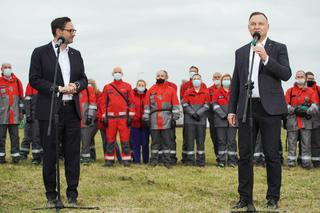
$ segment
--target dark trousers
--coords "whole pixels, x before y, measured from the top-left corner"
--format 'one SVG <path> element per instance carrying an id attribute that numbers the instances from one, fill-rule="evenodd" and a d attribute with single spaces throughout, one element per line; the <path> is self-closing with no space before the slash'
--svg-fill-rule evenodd
<path id="1" fill-rule="evenodd" d="M 39 129 L 39 124 L 38 120 L 33 120 L 33 122 L 29 123 L 30 122 L 26 122 L 24 130 L 24 136 L 23 140 L 21 144 L 20 150 L 20 154 L 26 157 L 29 153 L 30 147 L 31 146 L 32 153 L 33 159 L 40 160 L 41 158 L 42 148 L 40 144 Z"/>
<path id="2" fill-rule="evenodd" d="M 217 135 L 218 143 L 218 150 L 219 148 L 218 154 L 218 158 L 219 162 L 226 164 L 236 164 L 237 162 L 237 151 L 236 136 L 237 128 L 229 127 L 217 127 L 216 131 Z"/>
<path id="3" fill-rule="evenodd" d="M 131 142 L 133 153 L 133 162 L 136 163 L 140 163 L 141 161 L 141 148 L 142 150 L 142 155 L 143 163 L 147 164 L 149 161 L 149 129 L 147 128 L 137 128 L 131 127 Z"/>
<path id="4" fill-rule="evenodd" d="M 253 165 L 252 158 L 253 160 L 254 143 L 250 143 L 250 134 L 253 134 L 253 139 L 255 139 L 259 130 L 261 131 L 261 136 L 262 146 L 264 151 L 266 164 L 268 189 L 266 199 L 272 198 L 279 201 L 281 182 L 281 162 L 279 152 L 279 141 L 281 129 L 281 116 L 271 116 L 265 111 L 259 99 L 252 99 L 253 125 L 252 131 L 250 131 L 249 118 L 245 124 L 239 119 L 238 145 L 239 149 L 238 174 L 238 191 L 240 195 L 240 199 L 246 200 L 248 202 L 252 202 L 253 184 L 254 175 L 253 172 Z"/>
<path id="5" fill-rule="evenodd" d="M 314 167 L 320 167 L 320 127 L 319 127 L 312 130 L 311 143 L 311 144 L 312 162 Z"/>
<path id="6" fill-rule="evenodd" d="M 81 138 L 80 120 L 77 115 L 75 105 L 71 104 L 72 105 L 61 106 L 59 112 L 59 140 L 61 141 L 64 158 L 65 171 L 66 181 L 68 186 L 67 189 L 66 194 L 68 198 L 77 198 L 78 194 L 77 187 L 78 187 L 80 172 L 80 136 Z M 56 186 L 56 150 L 55 131 L 55 127 L 56 126 L 52 125 L 52 131 L 50 136 L 47 136 L 48 122 L 47 120 L 39 120 L 40 130 L 40 134 L 41 142 L 43 149 L 44 153 L 43 158 L 43 177 L 46 191 L 46 195 L 48 199 L 56 199 L 57 195 Z"/>
<path id="7" fill-rule="evenodd" d="M 216 157 L 216 161 L 219 161 L 218 156 L 218 145 L 217 132 L 216 134 L 217 128 L 214 127 L 214 123 L 212 122 L 210 122 L 209 125 L 210 131 L 210 135 L 213 145 L 214 152 Z"/>
<path id="8" fill-rule="evenodd" d="M 155 164 L 159 163 L 159 150 L 161 150 L 163 152 L 162 157 L 163 155 L 162 159 L 163 163 L 170 163 L 170 157 L 171 139 L 171 129 L 165 129 L 161 130 L 151 130 L 151 136 L 152 140 L 151 147 L 151 157 L 150 162 Z"/>
<path id="9" fill-rule="evenodd" d="M 0 124 L 0 157 L 1 161 L 4 161 L 5 157 L 6 154 L 5 149 L 7 131 L 8 129 L 10 137 L 11 143 L 11 156 L 14 160 L 14 158 L 18 158 L 20 157 L 19 150 L 19 133 L 18 124 Z"/>
<path id="10" fill-rule="evenodd" d="M 197 151 L 196 152 L 196 161 L 197 165 L 204 166 L 205 164 L 205 145 L 206 127 L 205 125 L 191 124 L 184 124 L 184 132 L 185 132 L 184 136 L 185 136 L 184 140 L 187 144 L 186 149 L 186 153 L 185 163 L 188 164 L 194 164 L 195 160 L 194 143 L 196 142 Z"/>

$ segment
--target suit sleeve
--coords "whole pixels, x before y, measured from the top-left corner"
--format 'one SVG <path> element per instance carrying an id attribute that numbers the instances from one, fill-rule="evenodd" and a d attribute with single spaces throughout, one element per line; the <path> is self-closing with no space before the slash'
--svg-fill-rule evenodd
<path id="1" fill-rule="evenodd" d="M 84 66 L 83 60 L 79 51 L 80 67 L 80 76 L 78 80 L 73 83 L 75 83 L 77 87 L 77 91 L 78 93 L 86 88 L 88 84 L 87 75 L 86 77 Z"/>
<path id="2" fill-rule="evenodd" d="M 236 51 L 235 56 L 235 65 L 232 79 L 231 83 L 231 87 L 229 103 L 228 108 L 228 113 L 236 113 L 237 106 L 239 95 L 240 90 L 240 86 L 239 71 L 237 63 L 238 63 L 238 59 L 237 54 L 238 56 L 238 51 Z"/>
<path id="3" fill-rule="evenodd" d="M 287 49 L 285 45 L 281 44 L 279 47 L 277 58 L 278 59 L 275 59 L 270 56 L 267 64 L 265 67 L 269 72 L 270 73 L 275 77 L 282 80 L 282 81 L 286 81 L 289 80 L 292 74 L 291 71 L 289 64 L 289 61 Z"/>
<path id="4" fill-rule="evenodd" d="M 31 60 L 29 72 L 29 82 L 32 87 L 37 90 L 41 93 L 50 96 L 51 94 L 51 88 L 53 85 L 53 83 L 44 79 L 43 78 L 41 63 L 41 52 L 39 48 L 36 48 L 33 52 L 31 58 Z"/>

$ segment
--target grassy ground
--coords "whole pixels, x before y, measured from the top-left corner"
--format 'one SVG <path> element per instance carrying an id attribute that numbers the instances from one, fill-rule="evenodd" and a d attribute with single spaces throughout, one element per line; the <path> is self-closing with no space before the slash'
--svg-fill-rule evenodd
<path id="1" fill-rule="evenodd" d="M 113 168 L 102 167 L 103 163 L 101 141 L 100 135 L 96 136 L 98 159 L 94 165 L 86 166 L 81 166 L 81 175 L 79 189 L 79 205 L 90 205 L 99 206 L 101 210 L 92 212 L 230 212 L 230 207 L 238 200 L 237 187 L 237 168 L 217 168 L 214 164 L 212 146 L 208 133 L 206 142 L 207 164 L 205 168 L 187 167 L 180 164 L 169 170 L 161 166 L 153 168 L 143 165 L 134 165 L 128 169 L 118 164 Z M 33 166 L 29 160 L 17 165 L 9 163 L 0 166 L 0 212 L 33 212 L 32 208 L 44 206 L 46 202 L 41 171 L 41 166 Z M 300 168 L 289 169 L 284 166 L 280 207 L 280 212 L 320 212 L 320 168 L 308 171 Z M 254 203 L 259 210 L 264 210 L 266 189 L 266 173 L 264 168 L 255 168 Z M 62 170 L 62 200 L 66 201 L 64 170 Z M 180 159 L 181 147 L 181 129 L 177 131 L 178 155 Z M 64 210 L 61 212 L 78 212 Z M 10 161 L 9 156 L 6 161 Z"/>

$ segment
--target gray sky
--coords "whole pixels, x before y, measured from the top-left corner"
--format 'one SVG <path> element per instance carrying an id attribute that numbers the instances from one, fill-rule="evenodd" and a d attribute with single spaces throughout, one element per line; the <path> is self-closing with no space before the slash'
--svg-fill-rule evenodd
<path id="1" fill-rule="evenodd" d="M 113 67 L 119 65 L 123 67 L 125 73 L 124 80 L 134 84 L 138 78 L 143 78 L 151 85 L 154 81 L 156 71 L 163 68 L 168 71 L 170 80 L 179 85 L 182 79 L 187 79 L 189 66 L 194 65 L 198 66 L 205 82 L 210 86 L 213 72 L 232 73 L 234 64 L 234 51 L 251 40 L 247 27 L 249 14 L 254 11 L 260 11 L 265 12 L 269 19 L 270 26 L 269 37 L 287 45 L 289 53 L 290 64 L 293 72 L 299 69 L 313 71 L 320 80 L 319 61 L 320 42 L 318 38 L 320 18 L 319 12 L 320 2 L 316 0 L 308 1 L 288 0 L 284 1 L 276 0 L 263 1 L 199 0 L 148 0 L 88 1 L 82 0 L 70 1 L 28 0 L 30 1 L 1 0 L 0 24 L 1 28 L 0 39 L 1 43 L 0 62 L 11 62 L 15 73 L 23 82 L 25 87 L 28 80 L 28 75 L 31 53 L 35 47 L 48 43 L 52 38 L 50 23 L 55 17 L 70 16 L 77 31 L 77 36 L 71 46 L 81 51 L 85 64 L 87 76 L 96 79 L 100 88 L 112 80 L 111 73 Z M 285 89 L 293 83 L 294 78 L 284 84 Z"/>

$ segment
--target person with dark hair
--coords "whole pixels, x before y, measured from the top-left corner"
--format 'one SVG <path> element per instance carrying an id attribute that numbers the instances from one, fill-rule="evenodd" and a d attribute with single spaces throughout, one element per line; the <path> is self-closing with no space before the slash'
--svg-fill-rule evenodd
<path id="1" fill-rule="evenodd" d="M 146 91 L 147 93 L 146 83 L 144 80 L 141 79 L 136 82 L 136 88 L 133 89 L 135 110 L 135 116 L 133 117 L 131 129 L 131 143 L 133 151 L 133 162 L 139 164 L 141 163 L 141 149 L 142 151 L 142 159 L 144 164 L 147 164 L 149 161 L 149 139 L 150 131 L 148 127 L 142 118 L 144 111 L 145 101 Z"/>
<path id="2" fill-rule="evenodd" d="M 5 158 L 6 156 L 6 140 L 7 130 L 9 131 L 11 143 L 11 156 L 13 164 L 18 164 L 20 160 L 19 139 L 19 124 L 23 117 L 23 89 L 21 81 L 15 75 L 12 70 L 12 65 L 9 63 L 4 63 L 1 65 L 0 86 L 0 148 L 0 165 L 6 162 Z"/>
<path id="3" fill-rule="evenodd" d="M 177 163 L 176 148 L 176 121 L 173 121 L 172 124 L 171 128 L 171 132 L 172 146 L 170 150 L 170 157 L 172 165 Z M 177 85 L 174 83 L 168 80 L 169 78 L 168 72 L 165 69 L 164 71 L 166 75 L 165 82 L 167 84 L 174 89 L 176 94 L 177 94 Z"/>
<path id="4" fill-rule="evenodd" d="M 36 113 L 35 117 L 39 120 L 40 132 L 40 141 L 43 148 L 43 176 L 45 188 L 49 206 L 57 206 L 56 175 L 56 144 L 57 140 L 61 141 L 64 158 L 66 182 L 68 186 L 66 192 L 69 204 L 73 205 L 77 205 L 77 201 L 78 193 L 77 189 L 79 181 L 80 171 L 80 143 L 81 131 L 80 126 L 81 114 L 79 100 L 79 93 L 87 87 L 87 78 L 85 74 L 83 60 L 79 51 L 70 47 L 69 44 L 73 43 L 76 31 L 70 18 L 66 17 L 61 17 L 53 20 L 51 24 L 53 39 L 47 44 L 37 48 L 32 52 L 29 74 L 29 81 L 31 86 L 38 91 L 38 97 L 36 105 Z M 52 120 L 52 128 L 50 136 L 47 135 L 49 120 L 52 91 L 55 91 L 58 95 L 55 112 L 59 115 L 58 124 L 59 137 L 56 141 L 55 135 L 56 128 Z M 58 49 L 55 45 L 62 36 L 65 41 L 59 48 L 60 53 L 58 60 L 59 64 L 56 85 L 53 84 L 54 80 L 54 73 Z"/>
<path id="5" fill-rule="evenodd" d="M 195 74 L 199 74 L 199 68 L 195 66 L 191 66 L 189 69 L 189 81 L 187 81 L 181 85 L 180 90 L 180 102 L 183 99 L 184 95 L 185 92 L 189 89 L 193 87 L 192 80 L 193 75 Z M 186 156 L 187 157 L 186 153 L 187 153 L 186 149 L 187 145 L 185 141 L 183 139 L 182 148 L 182 163 L 186 162 L 185 161 Z M 208 87 L 202 81 L 201 86 L 201 87 L 206 88 Z M 184 129 L 183 131 L 183 136 L 184 134 Z"/>
<path id="6" fill-rule="evenodd" d="M 287 127 L 288 147 L 288 167 L 296 167 L 296 149 L 298 138 L 299 133 L 301 137 L 300 144 L 301 142 L 301 155 L 302 167 L 308 169 L 312 168 L 311 157 L 311 142 L 312 116 L 315 111 L 317 111 L 316 100 L 315 95 L 312 89 L 306 86 L 306 77 L 304 71 L 301 70 L 296 72 L 296 81 L 293 87 L 289 88 L 286 92 L 286 100 L 288 107 L 289 114 L 287 118 L 287 122 L 286 127 Z"/>
<path id="7" fill-rule="evenodd" d="M 311 144 L 311 153 L 312 157 L 311 159 L 312 161 L 313 167 L 318 168 L 320 167 L 320 110 L 319 110 L 317 111 L 316 111 L 312 118 L 312 125 Z M 320 103 L 320 87 L 316 82 L 314 74 L 311 72 L 306 72 L 306 74 L 307 86 L 313 90 L 315 94 L 316 103 Z"/>
<path id="8" fill-rule="evenodd" d="M 221 88 L 217 89 L 212 98 L 212 106 L 214 113 L 214 124 L 216 129 L 218 146 L 218 159 L 219 159 L 217 163 L 218 167 L 223 167 L 227 166 L 235 167 L 237 163 L 237 146 L 236 141 L 237 123 L 234 125 L 229 125 L 227 119 L 228 107 L 230 92 L 231 76 L 228 74 L 226 74 L 221 77 Z"/>
<path id="9" fill-rule="evenodd" d="M 178 98 L 176 93 L 172 87 L 165 83 L 165 79 L 166 73 L 162 70 L 157 72 L 156 78 L 156 82 L 147 92 L 145 100 L 144 112 L 143 116 L 143 120 L 148 123 L 151 131 L 151 136 L 152 140 L 151 147 L 151 152 L 150 165 L 155 166 L 159 164 L 159 150 L 163 151 L 163 158 L 162 160 L 165 167 L 171 168 L 170 150 L 172 146 L 171 133 L 172 120 L 177 120 L 179 117 L 179 103 Z"/>
<path id="10" fill-rule="evenodd" d="M 231 125 L 235 125 L 237 118 L 239 122 L 238 139 L 239 156 L 238 165 L 238 191 L 240 195 L 240 201 L 233 207 L 237 209 L 247 207 L 247 211 L 256 211 L 253 202 L 253 149 L 254 140 L 259 130 L 261 131 L 261 140 L 265 156 L 267 175 L 268 190 L 266 197 L 267 201 L 266 208 L 270 209 L 274 209 L 278 208 L 278 202 L 280 198 L 281 178 L 281 161 L 279 153 L 279 141 L 281 130 L 281 123 L 282 115 L 287 113 L 287 108 L 281 82 L 289 80 L 292 74 L 291 73 L 286 45 L 274 41 L 268 38 L 267 34 L 269 29 L 268 17 L 260 12 L 255 12 L 250 15 L 248 23 L 248 29 L 251 35 L 258 33 L 261 35 L 257 42 L 251 42 L 236 50 L 235 55 L 235 65 L 232 79 L 228 111 L 228 120 Z M 252 85 L 246 85 L 249 77 L 249 72 L 252 68 L 252 75 L 251 82 L 253 82 L 252 97 L 248 106 L 248 111 L 244 112 L 247 88 Z M 242 122 L 244 113 L 247 113 L 248 117 L 245 122 Z M 252 63 L 252 55 L 255 54 L 254 60 Z M 252 111 L 252 116 L 248 113 Z"/>
<path id="11" fill-rule="evenodd" d="M 210 135 L 213 145 L 214 153 L 216 157 L 216 162 L 219 163 L 218 154 L 218 141 L 217 136 L 216 129 L 214 125 L 214 114 L 213 109 L 211 106 L 208 111 L 208 118 L 210 131 Z M 213 80 L 213 84 L 212 86 L 208 88 L 210 96 L 210 100 L 212 100 L 215 93 L 221 86 L 221 80 L 222 74 L 219 72 L 214 72 L 212 80 Z"/>
<path id="12" fill-rule="evenodd" d="M 182 100 L 182 104 L 184 112 L 184 126 L 183 124 L 184 132 L 183 139 L 187 145 L 186 148 L 186 152 L 185 165 L 193 165 L 195 164 L 200 167 L 205 167 L 205 146 L 206 128 L 207 112 L 210 106 L 210 98 L 208 89 L 201 87 L 202 79 L 199 74 L 194 74 L 192 77 L 192 81 L 193 87 L 186 91 Z M 195 141 L 197 149 L 195 156 L 194 145 Z M 194 160 L 196 155 L 196 161 Z"/>

